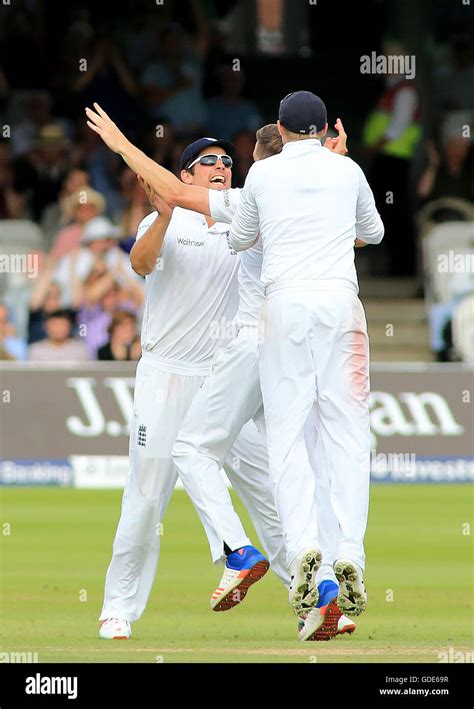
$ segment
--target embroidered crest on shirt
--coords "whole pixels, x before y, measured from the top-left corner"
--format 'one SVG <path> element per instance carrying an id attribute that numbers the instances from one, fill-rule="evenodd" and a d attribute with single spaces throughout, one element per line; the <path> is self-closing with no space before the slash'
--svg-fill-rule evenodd
<path id="1" fill-rule="evenodd" d="M 145 425 L 140 425 L 138 429 L 138 438 L 137 442 L 138 446 L 142 446 L 145 447 L 146 445 L 146 433 L 147 429 Z"/>

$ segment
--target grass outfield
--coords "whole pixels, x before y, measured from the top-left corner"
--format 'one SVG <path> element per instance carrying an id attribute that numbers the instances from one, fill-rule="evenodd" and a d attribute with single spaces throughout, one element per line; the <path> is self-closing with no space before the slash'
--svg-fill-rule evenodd
<path id="1" fill-rule="evenodd" d="M 472 584 L 471 537 L 463 533 L 463 524 L 472 522 L 472 491 L 464 485 L 373 485 L 366 548 L 369 561 L 366 576 L 369 598 L 368 610 L 359 620 L 356 635 L 339 637 L 328 643 L 299 643 L 296 638 L 296 623 L 288 605 L 286 591 L 271 572 L 251 589 L 244 603 L 228 613 L 212 613 L 208 606 L 209 597 L 220 578 L 220 571 L 211 565 L 206 539 L 188 497 L 180 490 L 174 494 L 164 522 L 160 566 L 150 603 L 142 619 L 134 625 L 132 641 L 112 643 L 98 640 L 97 633 L 104 581 L 120 507 L 121 492 L 46 488 L 0 488 L 2 503 L 0 521 L 0 590 L 1 606 L 0 652 L 37 652 L 39 662 L 342 662 L 437 662 L 439 651 L 470 652 L 472 648 Z M 235 503 L 249 530 L 253 528 L 239 503 Z"/>

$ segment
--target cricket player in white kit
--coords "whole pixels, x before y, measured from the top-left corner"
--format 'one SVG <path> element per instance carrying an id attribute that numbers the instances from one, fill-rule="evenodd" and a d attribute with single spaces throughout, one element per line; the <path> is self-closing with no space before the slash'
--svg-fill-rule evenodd
<path id="1" fill-rule="evenodd" d="M 338 602 L 344 612 L 358 614 L 366 608 L 366 594 L 362 576 L 365 563 L 363 541 L 367 524 L 370 468 L 369 395 L 369 352 L 365 313 L 358 297 L 358 285 L 354 262 L 354 246 L 356 237 L 366 243 L 379 243 L 383 236 L 383 225 L 364 174 L 356 163 L 322 148 L 319 138 L 327 131 L 327 114 L 323 101 L 308 91 L 290 94 L 280 103 L 279 128 L 284 145 L 281 153 L 251 166 L 231 228 L 231 243 L 237 251 L 251 248 L 259 233 L 263 243 L 262 280 L 266 295 L 262 318 L 262 343 L 260 349 L 260 368 L 271 476 L 275 485 L 277 508 L 283 528 L 289 570 L 298 569 L 309 553 L 319 564 L 321 543 L 315 492 L 316 483 L 305 436 L 305 424 L 315 405 L 318 448 L 329 476 L 331 500 L 341 532 L 334 569 L 341 586 Z M 319 622 L 315 608 L 307 617 L 308 631 Z"/>
<path id="2" fill-rule="evenodd" d="M 121 516 L 114 543 L 112 560 L 107 573 L 100 636 L 105 639 L 129 638 L 131 634 L 130 624 L 139 618 L 146 605 L 156 573 L 160 546 L 160 524 L 178 477 L 171 455 L 171 448 L 190 404 L 209 371 L 215 354 L 225 343 L 224 339 L 210 338 L 211 323 L 234 318 L 238 304 L 237 281 L 239 257 L 227 244 L 225 225 L 208 220 L 200 214 L 177 208 L 173 210 L 155 196 L 161 214 L 155 212 L 142 220 L 131 256 L 133 268 L 140 273 L 147 273 L 146 300 L 142 330 L 142 357 L 137 368 L 130 440 L 130 469 L 124 493 Z M 251 422 L 240 434 L 227 462 L 226 471 L 237 493 L 242 496 L 275 570 L 286 582 L 287 572 L 279 522 L 275 509 L 263 441 Z M 182 155 L 183 177 L 211 187 L 219 182 L 230 187 L 230 158 L 225 155 L 224 143 L 210 139 L 203 139 L 192 144 Z M 252 572 L 239 586 L 243 597 L 252 582 L 263 576 L 269 566 L 267 560 L 252 547 L 233 509 L 228 526 L 236 549 L 249 550 L 250 564 L 241 571 Z M 202 506 L 199 480 L 195 478 L 185 487 L 196 507 Z M 203 520 L 209 540 L 213 533 L 212 520 Z M 222 539 L 218 539 L 219 550 L 213 554 L 223 557 Z M 195 163 L 196 174 L 189 171 Z"/>
<path id="3" fill-rule="evenodd" d="M 203 497 L 204 507 L 200 510 L 205 528 L 209 529 L 211 520 L 216 530 L 215 539 L 209 539 L 214 561 L 222 554 L 222 539 L 232 540 L 232 533 L 226 520 L 234 514 L 230 499 L 220 477 L 219 470 L 244 423 L 253 417 L 264 434 L 264 425 L 257 356 L 259 315 L 264 294 L 260 279 L 262 260 L 262 251 L 260 243 L 244 253 L 239 274 L 240 306 L 236 322 L 239 327 L 239 335 L 214 362 L 211 375 L 200 389 L 189 410 L 175 446 L 176 460 L 181 476 L 192 489 L 192 477 L 198 469 L 202 488 L 207 490 Z M 104 112 L 97 114 L 88 109 L 88 116 L 93 122 L 104 141 L 113 151 L 119 152 L 132 169 L 147 178 L 168 201 L 211 215 L 217 221 L 231 222 L 238 203 L 240 190 L 212 191 L 194 185 L 190 186 L 178 181 L 172 174 L 149 159 L 129 142 Z M 332 567 L 334 547 L 338 532 L 337 526 L 330 502 L 327 476 L 319 475 L 318 499 L 325 554 L 325 562 L 318 572 L 318 586 L 321 592 L 319 605 L 326 618 L 322 626 L 311 639 L 328 640 L 337 633 L 354 632 L 355 624 L 343 616 L 331 600 L 338 590 Z M 257 143 L 254 155 L 257 160 L 281 151 L 281 139 L 275 124 L 257 130 Z M 234 593 L 230 604 L 226 595 L 226 583 L 222 583 L 212 596 L 211 605 L 215 610 L 227 609 L 236 603 Z M 326 146 L 344 154 L 346 137 L 339 118 L 336 124 L 339 137 L 326 140 Z M 314 426 L 308 421 L 309 447 L 314 450 Z M 289 574 L 285 583 L 289 586 Z"/>

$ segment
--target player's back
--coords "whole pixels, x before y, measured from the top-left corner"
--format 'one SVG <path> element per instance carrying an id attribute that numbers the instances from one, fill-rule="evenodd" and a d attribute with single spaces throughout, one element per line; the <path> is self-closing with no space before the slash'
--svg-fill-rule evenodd
<path id="1" fill-rule="evenodd" d="M 358 288 L 354 262 L 354 244 L 356 236 L 356 218 L 361 181 L 366 179 L 358 165 L 348 158 L 335 154 L 321 146 L 319 140 L 309 139 L 285 144 L 282 153 L 255 164 L 252 168 L 252 192 L 257 204 L 264 250 L 262 278 L 266 286 L 287 281 L 315 281 L 331 279 Z"/>

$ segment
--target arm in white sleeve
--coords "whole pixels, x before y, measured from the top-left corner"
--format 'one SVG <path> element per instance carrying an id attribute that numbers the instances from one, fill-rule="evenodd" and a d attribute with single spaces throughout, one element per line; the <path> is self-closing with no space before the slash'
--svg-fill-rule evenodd
<path id="1" fill-rule="evenodd" d="M 416 92 L 414 88 L 407 87 L 400 90 L 397 94 L 395 98 L 391 121 L 385 133 L 385 138 L 390 141 L 398 139 L 413 120 L 415 113 L 418 101 Z"/>
<path id="2" fill-rule="evenodd" d="M 247 250 L 254 244 L 258 237 L 259 229 L 259 216 L 257 206 L 253 192 L 252 179 L 252 167 L 249 172 L 243 189 L 240 193 L 240 198 L 236 213 L 232 221 L 229 242 L 232 247 L 237 251 Z"/>
<path id="3" fill-rule="evenodd" d="M 355 226 L 357 239 L 369 244 L 377 244 L 381 242 L 384 234 L 384 226 L 375 204 L 375 200 L 372 191 L 362 170 L 359 167 L 359 192 L 356 209 L 356 224 Z"/>

